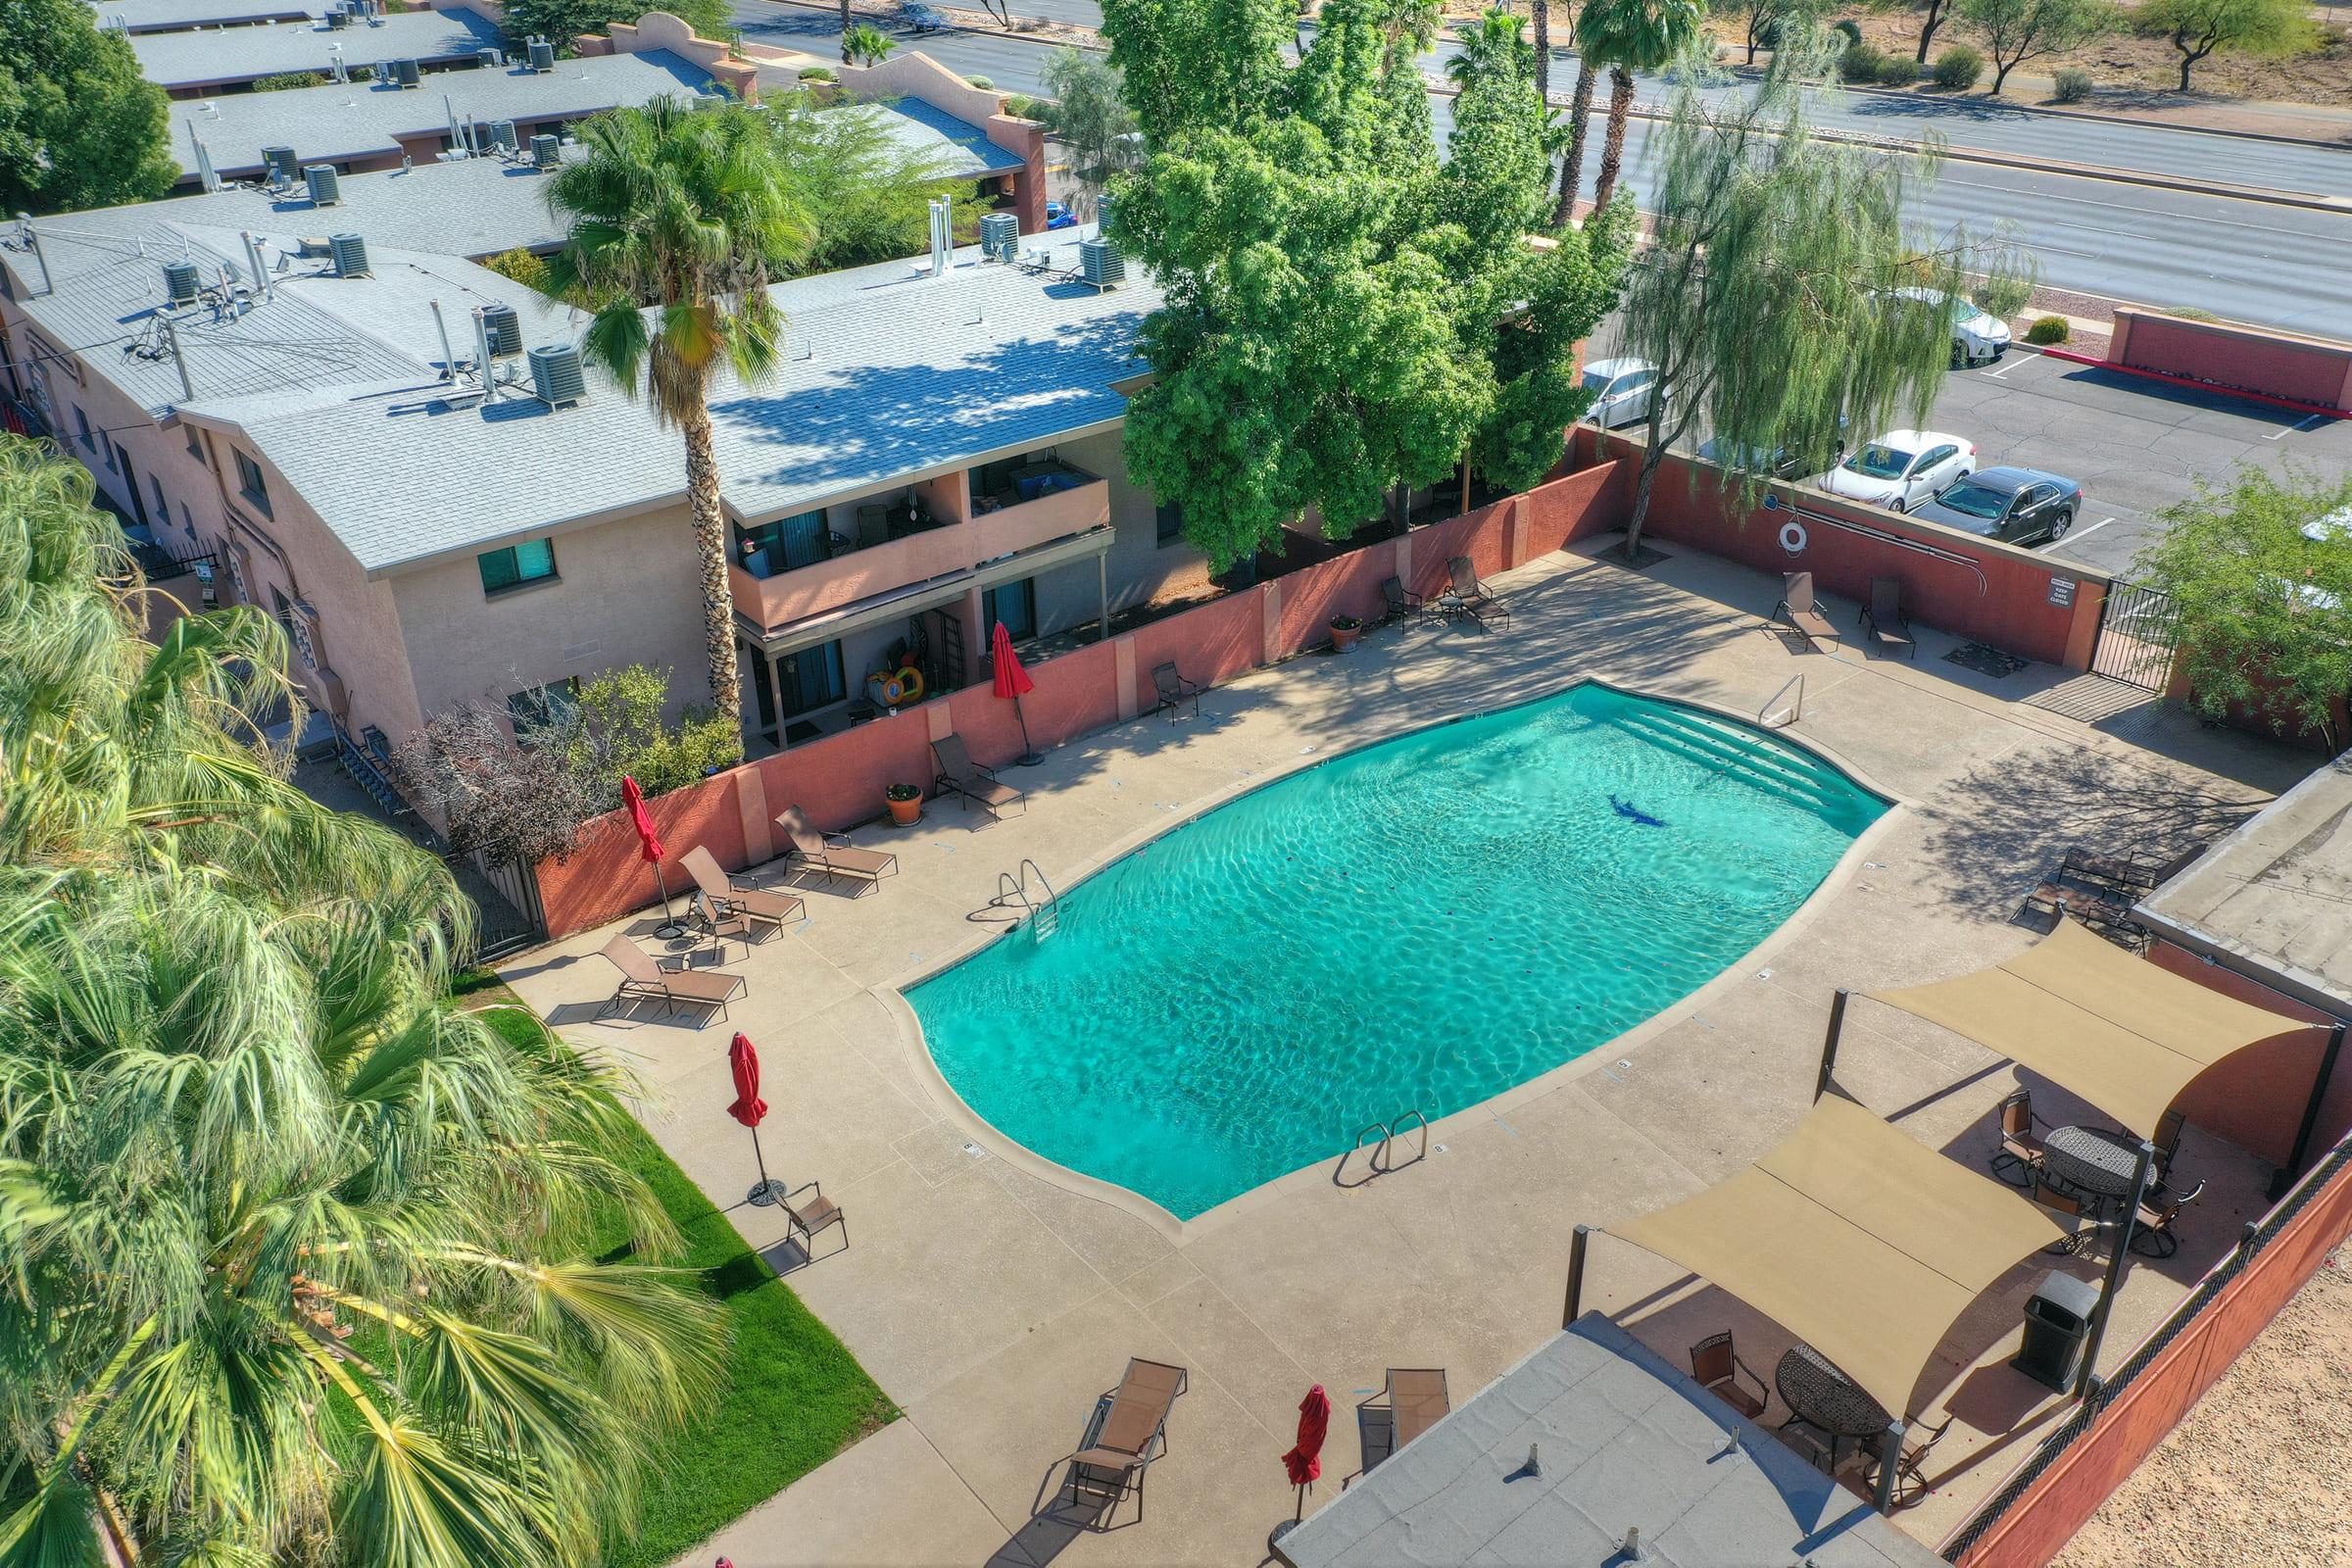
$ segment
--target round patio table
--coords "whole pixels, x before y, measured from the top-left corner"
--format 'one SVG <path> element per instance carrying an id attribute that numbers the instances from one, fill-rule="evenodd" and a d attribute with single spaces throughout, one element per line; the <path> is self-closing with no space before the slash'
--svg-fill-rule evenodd
<path id="1" fill-rule="evenodd" d="M 1798 1417 L 1838 1439 L 1874 1440 L 1883 1435 L 1892 1420 L 1886 1410 L 1837 1367 L 1809 1346 L 1799 1344 L 1786 1352 L 1776 1366 L 1775 1384 L 1786 1405 Z"/>
<path id="2" fill-rule="evenodd" d="M 2103 1201 L 2121 1202 L 2130 1199 L 2137 1169 L 2139 1145 L 2128 1135 L 2084 1126 L 2066 1126 L 2053 1129 L 2043 1138 L 2042 1163 L 2046 1174 L 2058 1185 Z"/>

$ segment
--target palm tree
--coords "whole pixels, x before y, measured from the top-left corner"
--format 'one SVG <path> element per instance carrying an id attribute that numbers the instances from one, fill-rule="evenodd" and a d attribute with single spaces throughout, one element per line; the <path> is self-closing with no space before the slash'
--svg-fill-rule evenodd
<path id="1" fill-rule="evenodd" d="M 707 394 L 722 361 L 746 383 L 762 377 L 773 367 L 782 320 L 767 290 L 775 270 L 806 249 L 808 235 L 787 168 L 760 117 L 743 106 L 697 114 L 672 96 L 586 121 L 578 136 L 588 156 L 558 171 L 546 195 L 552 213 L 570 225 L 564 246 L 547 261 L 555 292 L 593 315 L 582 349 L 633 397 L 642 381 L 659 422 L 679 428 L 686 446 L 687 487 L 702 583 L 710 686 L 715 710 L 740 723 L 741 699 L 720 491 Z"/>
<path id="2" fill-rule="evenodd" d="M 896 50 L 897 42 L 890 35 L 870 23 L 859 22 L 843 34 L 844 61 L 869 67 L 880 63 Z"/>
<path id="3" fill-rule="evenodd" d="M 1520 20 L 1499 7 L 1484 14 L 1477 24 L 1463 34 L 1458 52 L 1446 62 L 1446 76 L 1458 90 L 1474 81 L 1506 73 L 1516 73 L 1520 80 L 1527 79 L 1533 62 Z"/>
<path id="4" fill-rule="evenodd" d="M 1548 104 L 1550 42 L 1549 16 L 1549 0 L 1531 0 L 1534 41 L 1536 54 L 1535 78 L 1539 96 Z"/>
<path id="5" fill-rule="evenodd" d="M 1595 205 L 1607 204 L 1619 176 L 1627 125 L 1635 94 L 1635 72 L 1654 72 L 1679 57 L 1699 34 L 1703 14 L 1701 0 L 1588 0 L 1577 25 L 1579 51 L 1588 61 L 1608 66 L 1611 86 L 1606 134 L 1595 191 Z"/>
<path id="6" fill-rule="evenodd" d="M 1577 76 L 1567 114 L 1567 141 L 1561 169 L 1558 200 L 1553 213 L 1553 226 L 1564 227 L 1572 219 L 1579 186 L 1596 76 L 1594 60 L 1584 48 L 1580 39 Z M 1598 0 L 1587 0 L 1588 9 Z"/>
<path id="7" fill-rule="evenodd" d="M 613 1081 L 564 1050 L 524 1053 L 441 1000 L 471 912 L 436 858 L 390 831 L 311 803 L 256 744 L 258 718 L 288 694 L 282 633 L 249 609 L 180 619 L 155 647 L 136 639 L 135 597 L 84 475 L 24 442 L 0 437 L 0 1475 L 9 1476 L 0 1563 L 355 1564 L 375 1568 L 564 1568 L 592 1561 L 626 1527 L 656 1441 L 715 1388 L 718 1343 L 710 1303 L 647 1265 L 585 1260 L 616 1222 L 646 1249 L 675 1243 L 648 1191 L 597 1151 L 620 1116 Z"/>

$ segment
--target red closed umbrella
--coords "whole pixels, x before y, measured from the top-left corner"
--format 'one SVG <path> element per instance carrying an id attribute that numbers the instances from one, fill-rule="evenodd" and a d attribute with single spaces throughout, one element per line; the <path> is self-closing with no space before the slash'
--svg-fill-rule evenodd
<path id="1" fill-rule="evenodd" d="M 1036 765 L 1044 760 L 1031 743 L 1020 699 L 1021 695 L 1034 690 L 1034 681 L 1020 662 L 1013 649 L 1009 632 L 1000 619 L 994 626 L 991 645 L 992 686 L 993 695 L 1000 699 L 1009 698 L 1014 704 L 1024 742 L 1024 753 L 1016 760 L 1016 765 Z"/>
<path id="2" fill-rule="evenodd" d="M 737 1031 L 729 1048 L 729 1060 L 737 1097 L 727 1112 L 752 1132 L 760 1180 L 747 1197 L 751 1203 L 763 1206 L 774 1203 L 787 1194 L 782 1183 L 772 1181 L 766 1174 L 758 1130 L 769 1107 L 760 1096 L 760 1066 L 757 1052 L 746 1034 Z"/>
<path id="3" fill-rule="evenodd" d="M 654 866 L 663 913 L 663 921 L 656 930 L 656 935 L 667 939 L 681 935 L 683 925 L 671 916 L 664 875 L 662 868 L 665 854 L 657 828 L 645 805 L 641 790 L 632 777 L 624 775 L 622 782 L 622 797 L 630 815 L 632 825 L 640 841 L 642 858 Z"/>
<path id="4" fill-rule="evenodd" d="M 1302 1516 L 1304 1490 L 1321 1475 L 1320 1453 L 1326 1439 L 1331 1412 L 1331 1403 L 1322 1386 L 1314 1385 L 1300 1402 L 1296 1446 L 1282 1456 L 1290 1482 L 1298 1490 L 1298 1515 Z"/>

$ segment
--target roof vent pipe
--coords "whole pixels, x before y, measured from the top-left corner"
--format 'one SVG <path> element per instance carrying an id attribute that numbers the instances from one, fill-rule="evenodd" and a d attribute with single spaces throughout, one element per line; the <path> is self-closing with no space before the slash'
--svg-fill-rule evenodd
<path id="1" fill-rule="evenodd" d="M 949 270 L 952 237 L 952 207 L 948 201 L 935 199 L 928 203 L 930 226 L 931 271 L 933 276 L 945 276 Z"/>
<path id="2" fill-rule="evenodd" d="M 457 365 L 441 303 L 437 298 L 428 302 L 434 318 L 443 353 L 441 380 L 454 382 L 457 372 Z"/>
<path id="3" fill-rule="evenodd" d="M 202 188 L 208 193 L 220 191 L 222 183 L 215 169 L 206 146 L 196 131 L 195 123 L 192 119 L 187 125 Z"/>
<path id="4" fill-rule="evenodd" d="M 493 366 L 491 337 L 483 313 L 478 307 L 472 314 L 476 342 L 476 376 L 484 393 L 494 399 L 497 394 L 497 386 Z"/>
<path id="5" fill-rule="evenodd" d="M 270 280 L 258 243 L 252 231 L 246 230 L 240 232 L 244 248 L 253 276 L 255 293 L 262 299 L 267 300 L 272 297 Z"/>
<path id="6" fill-rule="evenodd" d="M 39 266 L 41 273 L 41 294 L 46 295 L 54 292 L 53 286 L 38 233 L 28 213 L 20 211 L 16 216 L 32 255 Z"/>

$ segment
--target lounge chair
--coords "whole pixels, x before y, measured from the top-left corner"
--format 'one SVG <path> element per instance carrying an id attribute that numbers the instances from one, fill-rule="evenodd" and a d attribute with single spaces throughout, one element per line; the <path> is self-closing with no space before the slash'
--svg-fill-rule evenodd
<path id="1" fill-rule="evenodd" d="M 2158 1258 L 2170 1257 L 2180 1250 L 2175 1226 L 2182 1210 L 2201 1196 L 2206 1184 L 2201 1180 L 2186 1193 L 2144 1199 L 2137 1209 L 2131 1250 Z"/>
<path id="2" fill-rule="evenodd" d="M 2120 936 L 2132 945 L 2144 944 L 2149 932 L 2133 916 L 2131 905 L 2103 890 L 2070 885 L 2055 879 L 2039 884 L 2025 900 L 2026 910 L 2060 917 L 2071 914 L 2083 924 L 2113 940 Z"/>
<path id="3" fill-rule="evenodd" d="M 1993 1175 L 2022 1189 L 2032 1187 L 2042 1156 L 2042 1142 L 2034 1128 L 2048 1125 L 2031 1110 L 2031 1090 L 2020 1089 L 2006 1098 L 2000 1107 L 2000 1147 L 1987 1162 Z M 2018 1173 L 2014 1179 L 2004 1173 L 2012 1170 Z"/>
<path id="4" fill-rule="evenodd" d="M 1819 609 L 1814 592 L 1813 574 L 1808 571 L 1785 573 L 1785 595 L 1775 609 L 1769 621 L 1784 620 L 1805 640 L 1809 649 L 1817 651 L 1824 642 L 1836 643 L 1840 637 L 1836 627 Z"/>
<path id="5" fill-rule="evenodd" d="M 1916 1441 L 1905 1443 L 1897 1462 L 1896 1480 L 1890 1506 L 1899 1509 L 1915 1505 L 1924 1499 L 1931 1489 L 1924 1473 L 1924 1466 L 1933 1448 L 1950 1428 L 1954 1418 L 1949 1414 L 1938 1426 L 1913 1428 L 1919 1435 Z M 1863 1477 L 1865 1486 L 1875 1489 L 1879 1465 L 1884 1457 L 1875 1457 Z"/>
<path id="6" fill-rule="evenodd" d="M 1200 696 L 1204 687 L 1183 676 L 1175 662 L 1169 662 L 1155 666 L 1152 672 L 1156 696 L 1155 712 L 1165 713 L 1173 723 L 1176 709 L 1188 700 L 1192 704 L 1195 716 L 1200 716 Z"/>
<path id="7" fill-rule="evenodd" d="M 1510 621 L 1510 612 L 1506 604 L 1489 590 L 1477 576 L 1472 563 L 1468 557 L 1453 557 L 1448 563 L 1452 593 L 1467 612 L 1484 624 L 1497 620 L 1506 627 Z"/>
<path id="8" fill-rule="evenodd" d="M 1175 1399 L 1187 1391 L 1189 1380 L 1186 1368 L 1132 1357 L 1118 1387 L 1101 1396 L 1079 1447 L 1055 1463 L 1069 1463 L 1072 1499 L 1081 1500 L 1090 1494 L 1102 1498 L 1104 1505 L 1095 1529 L 1107 1529 L 1111 1510 L 1130 1493 L 1137 1500 L 1137 1523 L 1143 1519 L 1144 1486 L 1149 1464 L 1166 1450 L 1165 1425 Z"/>
<path id="9" fill-rule="evenodd" d="M 773 819 L 785 839 L 787 860 L 834 879 L 862 880 L 870 886 L 878 886 L 879 879 L 897 873 L 896 855 L 854 847 L 846 834 L 821 832 L 812 828 L 799 807 L 793 806 Z"/>
<path id="10" fill-rule="evenodd" d="M 679 1004 L 698 1005 L 710 1009 L 725 1017 L 728 1003 L 749 990 L 745 977 L 716 970 L 686 968 L 683 958 L 656 958 L 623 934 L 615 934 L 599 955 L 619 969 L 623 979 L 597 1015 L 602 1018 L 640 999 L 662 1000 L 667 1012 Z"/>
<path id="11" fill-rule="evenodd" d="M 1770 1401 L 1766 1383 L 1737 1356 L 1732 1332 L 1725 1331 L 1707 1337 L 1691 1347 L 1690 1352 L 1693 1379 L 1750 1421 L 1761 1419 Z M 1756 1386 L 1752 1393 L 1740 1385 L 1739 1378 L 1742 1374 Z"/>
<path id="12" fill-rule="evenodd" d="M 1909 618 L 1901 604 L 1901 584 L 1898 579 L 1882 577 L 1872 579 L 1870 603 L 1860 612 L 1860 626 L 1876 643 L 1890 648 L 1900 648 L 1915 662 L 1918 644 L 1909 629 Z"/>
<path id="13" fill-rule="evenodd" d="M 1368 1472 L 1436 1424 L 1451 1407 L 1444 1369 L 1390 1369 L 1382 1393 L 1357 1404 L 1362 1469 Z"/>
<path id="14" fill-rule="evenodd" d="M 1025 801 L 1024 793 L 999 781 L 993 770 L 972 762 L 959 737 L 951 734 L 934 740 L 930 745 L 939 770 L 934 782 L 936 790 L 954 792 L 962 798 L 966 810 L 975 802 L 986 807 L 994 817 L 1001 816 L 1001 808 Z"/>
<path id="15" fill-rule="evenodd" d="M 840 1206 L 824 1197 L 817 1182 L 812 1181 L 787 1194 L 781 1203 L 788 1220 L 788 1241 L 798 1237 L 805 1255 L 811 1252 L 814 1235 L 830 1227 L 839 1227 L 843 1240 L 843 1250 L 848 1250 L 850 1239 L 845 1212 Z"/>
<path id="16" fill-rule="evenodd" d="M 760 923 L 778 930 L 785 922 L 802 916 L 804 902 L 796 896 L 744 887 L 736 884 L 723 872 L 706 846 L 697 846 L 682 857 L 680 863 L 692 878 L 709 906 L 702 916 L 715 938 L 719 921 L 726 918 L 739 922 L 749 942 L 749 927 Z"/>
<path id="17" fill-rule="evenodd" d="M 2162 861 L 2132 854 L 2113 857 L 2076 846 L 2065 855 L 2058 872 L 2058 880 L 2074 879 L 2109 887 L 2136 899 L 2161 885 L 2202 854 L 2201 846 Z"/>
<path id="18" fill-rule="evenodd" d="M 1439 619 L 1443 618 L 1426 598 L 1405 588 L 1398 577 L 1391 576 L 1382 580 L 1381 589 L 1386 609 L 1383 623 L 1394 623 L 1409 619 Z"/>

